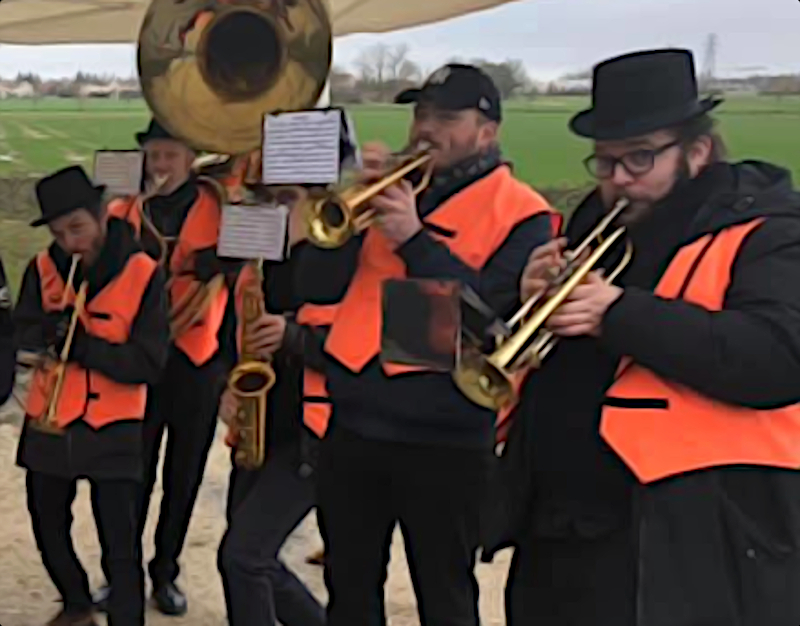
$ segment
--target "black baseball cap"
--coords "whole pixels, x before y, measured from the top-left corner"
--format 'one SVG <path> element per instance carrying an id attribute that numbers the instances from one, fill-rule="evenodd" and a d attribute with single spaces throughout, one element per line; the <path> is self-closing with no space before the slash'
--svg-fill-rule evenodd
<path id="1" fill-rule="evenodd" d="M 421 88 L 407 89 L 396 96 L 395 103 L 402 104 L 429 102 L 440 109 L 453 110 L 477 109 L 492 121 L 500 122 L 502 117 L 500 93 L 492 80 L 485 72 L 474 66 L 462 64 L 448 64 L 433 72 Z"/>

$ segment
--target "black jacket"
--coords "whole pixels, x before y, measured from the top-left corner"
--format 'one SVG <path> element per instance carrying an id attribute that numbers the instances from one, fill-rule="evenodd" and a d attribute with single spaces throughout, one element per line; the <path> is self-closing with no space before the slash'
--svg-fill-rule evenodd
<path id="1" fill-rule="evenodd" d="M 13 339 L 12 300 L 10 289 L 7 282 L 2 260 L 0 260 L 0 405 L 6 402 L 10 396 L 13 388 L 15 373 L 16 352 Z"/>
<path id="2" fill-rule="evenodd" d="M 377 356 L 357 375 L 323 352 L 325 333 L 316 334 L 316 344 L 307 353 L 310 367 L 316 361 L 327 378 L 329 392 L 334 408 L 331 422 L 367 438 L 417 444 L 435 444 L 466 448 L 489 449 L 493 443 L 495 414 L 472 403 L 457 389 L 448 373 L 420 373 L 386 377 Z M 530 251 L 551 238 L 551 218 L 545 215 L 536 215 L 518 225 L 481 271 L 475 271 L 452 254 L 447 246 L 432 237 L 427 226 L 396 251 L 406 264 L 409 278 L 431 278 L 456 280 L 472 289 L 503 318 L 513 312 L 518 302 L 519 279 Z M 362 237 L 355 237 L 338 250 L 325 250 L 307 246 L 303 249 L 298 272 L 298 290 L 304 302 L 327 304 L 340 302 L 348 288 L 357 266 Z M 418 210 L 423 219 L 454 194 L 495 169 L 497 162 L 468 176 L 433 184 L 419 198 Z"/>
<path id="3" fill-rule="evenodd" d="M 508 446 L 497 467 L 498 498 L 484 528 L 487 559 L 499 547 L 558 532 L 587 536 L 627 522 L 636 532 L 638 589 L 637 626 L 777 626 L 800 623 L 800 600 L 796 591 L 800 578 L 800 473 L 775 469 L 728 467 L 696 472 L 644 486 L 637 482 L 602 442 L 597 431 L 604 397 L 620 355 L 626 355 L 661 376 L 681 383 L 708 397 L 751 408 L 775 408 L 800 402 L 800 291 L 795 284 L 800 273 L 800 194 L 794 192 L 788 172 L 763 162 L 717 165 L 669 199 L 667 205 L 676 211 L 690 207 L 675 238 L 644 280 L 649 286 L 636 286 L 627 272 L 620 277 L 626 292 L 605 314 L 602 339 L 563 340 L 541 371 L 530 376 L 511 428 Z M 722 312 L 712 313 L 684 301 L 666 301 L 654 296 L 651 290 L 679 247 L 708 234 L 758 217 L 768 218 L 747 237 L 736 259 Z M 566 358 L 591 342 L 590 349 L 609 356 L 608 373 L 594 379 L 598 389 L 583 384 L 595 374 L 583 373 L 581 361 Z M 585 232 L 603 211 L 593 195 L 578 209 L 569 227 L 574 238 Z M 569 413 L 570 399 L 592 393 L 581 422 Z M 562 467 L 535 456 L 548 445 L 564 458 Z M 637 244 L 657 247 L 668 235 L 658 229 Z M 571 426 L 574 446 L 557 437 L 559 422 Z M 615 506 L 603 508 L 589 493 L 599 490 Z M 555 404 L 552 381 L 560 380 L 561 407 Z M 572 506 L 562 506 L 559 488 L 570 491 Z M 560 481 L 565 467 L 572 476 Z M 578 459 L 574 447 L 586 453 Z"/>
<path id="4" fill-rule="evenodd" d="M 27 423 L 23 428 L 18 454 L 18 464 L 31 470 L 72 478 L 86 476 L 94 478 L 137 479 L 141 473 L 141 421 L 133 419 L 115 422 L 96 431 L 80 419 L 67 427 L 63 435 L 47 435 L 30 428 Z M 154 274 L 145 291 L 139 311 L 133 322 L 130 339 L 124 344 L 113 344 L 81 332 L 76 333 L 70 356 L 85 368 L 99 371 L 113 380 L 126 384 L 153 384 L 158 381 L 167 358 L 169 339 L 164 274 L 159 268 Z M 41 353 L 46 347 L 41 328 L 45 315 L 42 308 L 40 281 L 34 258 L 26 269 L 15 313 L 17 349 Z M 130 256 L 140 250 L 127 223 L 110 218 L 106 242 L 97 261 L 87 272 L 85 277 L 88 282 L 88 301 L 121 272 Z M 67 279 L 71 259 L 54 243 L 48 250 L 62 278 Z M 76 273 L 74 284 L 76 290 L 84 278 L 80 269 Z"/>

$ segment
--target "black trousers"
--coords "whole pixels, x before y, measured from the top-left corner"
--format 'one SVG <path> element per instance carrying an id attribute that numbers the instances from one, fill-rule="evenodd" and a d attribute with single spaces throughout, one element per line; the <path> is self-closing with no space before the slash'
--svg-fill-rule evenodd
<path id="1" fill-rule="evenodd" d="M 278 621 L 285 626 L 325 626 L 325 611 L 304 585 L 278 558 L 278 552 L 288 536 L 310 511 L 315 502 L 315 475 L 311 465 L 301 459 L 295 445 L 272 451 L 263 467 L 255 471 L 232 469 L 228 498 L 228 528 L 221 543 L 218 556 L 218 565 L 224 588 L 230 626 L 275 626 Z"/>
<path id="2" fill-rule="evenodd" d="M 326 544 L 326 580 L 329 592 L 328 621 L 329 626 L 376 626 L 385 625 L 384 588 L 394 525 L 399 522 L 404 538 L 422 626 L 478 626 L 478 584 L 474 575 L 479 536 L 479 510 L 483 498 L 490 451 L 423 446 L 366 440 L 335 427 L 322 445 L 319 474 L 320 529 Z"/>
<path id="3" fill-rule="evenodd" d="M 569 536 L 560 538 L 540 537 L 527 537 L 515 551 L 510 569 L 506 590 L 506 613 L 508 626 L 585 626 L 590 623 L 599 626 L 636 626 L 636 577 L 635 534 L 628 524 L 620 528 L 596 537 Z"/>
<path id="4" fill-rule="evenodd" d="M 139 500 L 139 518 L 138 533 L 141 542 L 152 492 L 156 477 L 160 446 L 164 431 L 168 432 L 162 479 L 163 494 L 155 537 L 155 555 L 148 568 L 154 588 L 176 581 L 180 571 L 178 563 L 216 428 L 219 401 L 225 383 L 224 370 L 216 359 L 198 368 L 183 353 L 173 349 L 161 380 L 149 393 L 143 433 L 143 447 L 145 476 Z"/>
<path id="5" fill-rule="evenodd" d="M 92 480 L 92 503 L 105 565 L 111 586 L 111 593 L 108 604 L 108 621 L 110 626 L 142 626 L 144 622 L 143 572 L 139 547 L 136 535 L 136 518 L 135 513 L 138 484 L 127 480 Z M 27 475 L 27 496 L 34 534 L 46 570 L 61 595 L 65 610 L 70 612 L 90 611 L 93 606 L 87 576 L 74 551 L 70 533 L 73 519 L 71 509 L 76 493 L 77 481 L 29 471 Z"/>

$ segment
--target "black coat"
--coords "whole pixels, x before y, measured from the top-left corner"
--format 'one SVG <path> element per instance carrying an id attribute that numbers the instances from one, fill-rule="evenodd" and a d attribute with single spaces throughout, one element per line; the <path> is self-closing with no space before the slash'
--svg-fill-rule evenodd
<path id="1" fill-rule="evenodd" d="M 681 383 L 709 397 L 743 407 L 775 408 L 800 402 L 800 204 L 800 195 L 793 191 L 788 172 L 764 163 L 749 162 L 715 167 L 714 187 L 691 213 L 679 241 L 680 246 L 729 226 L 765 216 L 766 220 L 747 237 L 737 257 L 722 312 L 714 314 L 686 302 L 660 300 L 648 289 L 626 285 L 624 295 L 610 308 L 604 319 L 599 349 L 616 357 L 626 355 L 661 376 Z M 691 473 L 644 486 L 619 474 L 617 482 L 630 518 L 637 550 L 637 626 L 783 626 L 800 622 L 800 472 L 758 467 L 727 467 Z M 534 374 L 528 381 L 512 425 L 507 448 L 496 468 L 497 499 L 489 505 L 484 527 L 485 560 L 501 547 L 515 545 L 530 537 L 543 500 L 535 485 L 541 463 L 531 452 L 542 448 L 538 423 L 561 419 L 557 405 L 544 403 L 545 395 Z M 570 225 L 573 235 L 584 232 L 604 210 L 592 196 L 578 209 Z M 562 377 L 574 384 L 581 366 L 564 359 Z M 591 487 L 596 476 L 581 473 L 577 458 L 575 479 Z M 602 392 L 591 412 L 598 417 L 603 403 Z M 681 193 L 692 193 L 702 182 L 693 182 Z M 569 456 L 569 446 L 555 452 Z"/>
<path id="2" fill-rule="evenodd" d="M 140 479 L 142 472 L 142 422 L 132 416 L 120 416 L 121 420 L 95 430 L 81 420 L 71 423 L 61 435 L 45 434 L 30 427 L 27 419 L 22 431 L 18 453 L 18 464 L 30 470 L 68 478 L 86 477 L 96 479 Z M 139 310 L 134 320 L 128 342 L 121 344 L 112 344 L 82 332 L 76 333 L 70 356 L 84 368 L 98 370 L 113 380 L 125 384 L 153 384 L 158 381 L 167 359 L 169 340 L 164 274 L 159 268 L 154 274 L 145 290 Z M 46 347 L 42 332 L 44 313 L 42 307 L 40 281 L 34 258 L 25 272 L 15 312 L 16 342 L 19 349 L 39 353 Z M 108 237 L 98 260 L 85 277 L 88 283 L 87 301 L 108 284 L 121 272 L 130 256 L 140 250 L 127 223 L 112 218 L 108 223 Z M 70 260 L 54 243 L 48 251 L 63 279 L 68 277 Z M 79 269 L 76 273 L 75 286 L 84 279 Z"/>
<path id="3" fill-rule="evenodd" d="M 6 402 L 11 394 L 14 382 L 16 353 L 13 338 L 12 300 L 3 265 L 0 259 L 0 405 Z"/>

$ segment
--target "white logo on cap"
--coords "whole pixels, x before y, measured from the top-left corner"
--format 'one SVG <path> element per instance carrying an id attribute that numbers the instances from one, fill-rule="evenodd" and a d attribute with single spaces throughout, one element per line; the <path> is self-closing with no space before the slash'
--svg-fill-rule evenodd
<path id="1" fill-rule="evenodd" d="M 450 74 L 450 68 L 445 66 L 439 69 L 433 73 L 430 77 L 428 81 L 429 84 L 442 84 L 449 78 Z"/>
<path id="2" fill-rule="evenodd" d="M 486 97 L 481 97 L 478 103 L 478 107 L 483 110 L 487 110 L 491 108 L 491 106 L 489 102 Z"/>

